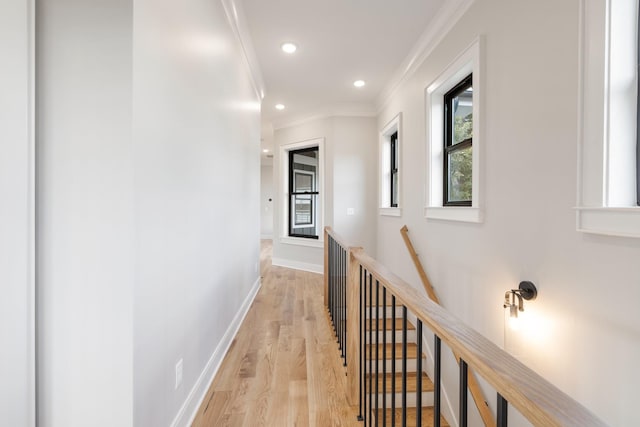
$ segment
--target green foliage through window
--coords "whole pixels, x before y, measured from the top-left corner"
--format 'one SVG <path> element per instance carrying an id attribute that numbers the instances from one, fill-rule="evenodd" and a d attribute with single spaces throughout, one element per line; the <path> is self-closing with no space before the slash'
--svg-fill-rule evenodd
<path id="1" fill-rule="evenodd" d="M 472 75 L 469 75 L 444 95 L 445 111 L 445 133 L 444 146 L 445 150 L 444 167 L 444 196 L 443 205 L 448 206 L 472 206 L 472 175 L 473 153 L 472 147 L 473 141 L 473 98 Z"/>

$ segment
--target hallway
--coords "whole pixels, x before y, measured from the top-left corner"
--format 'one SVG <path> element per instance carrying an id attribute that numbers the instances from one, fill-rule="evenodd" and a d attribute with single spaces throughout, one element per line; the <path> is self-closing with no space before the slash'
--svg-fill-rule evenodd
<path id="1" fill-rule="evenodd" d="M 345 374 L 323 300 L 322 275 L 278 267 L 271 265 L 271 240 L 263 240 L 261 246 L 262 285 L 195 418 L 193 426 L 357 426 L 357 408 L 348 407 L 345 398 Z"/>

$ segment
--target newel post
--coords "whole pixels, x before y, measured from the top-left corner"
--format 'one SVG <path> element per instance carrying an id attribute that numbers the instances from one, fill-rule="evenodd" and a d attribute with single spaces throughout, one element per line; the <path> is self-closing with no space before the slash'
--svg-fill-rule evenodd
<path id="1" fill-rule="evenodd" d="M 349 249 L 348 278 L 347 289 L 347 388 L 347 396 L 349 404 L 354 406 L 358 404 L 358 386 L 360 379 L 359 364 L 360 334 L 360 325 L 359 321 L 360 317 L 360 263 L 356 260 L 355 255 L 364 249 L 357 247 Z"/>

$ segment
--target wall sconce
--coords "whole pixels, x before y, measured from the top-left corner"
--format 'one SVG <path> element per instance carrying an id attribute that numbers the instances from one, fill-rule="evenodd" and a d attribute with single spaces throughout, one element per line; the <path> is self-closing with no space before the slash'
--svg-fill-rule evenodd
<path id="1" fill-rule="evenodd" d="M 517 319 L 518 313 L 524 311 L 523 300 L 534 300 L 537 296 L 537 290 L 534 284 L 529 281 L 522 281 L 519 285 L 518 289 L 513 289 L 505 293 L 505 298 L 503 306 L 505 308 L 509 308 L 510 319 Z"/>

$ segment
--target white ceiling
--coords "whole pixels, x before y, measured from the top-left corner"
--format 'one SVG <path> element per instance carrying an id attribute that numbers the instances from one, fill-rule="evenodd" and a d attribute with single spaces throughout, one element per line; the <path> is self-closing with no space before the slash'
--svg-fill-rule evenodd
<path id="1" fill-rule="evenodd" d="M 319 115 L 346 113 L 374 113 L 381 93 L 399 67 L 407 57 L 445 0 L 242 0 L 242 6 L 253 46 L 265 86 L 265 95 L 262 106 L 263 128 L 268 129 L 277 128 L 292 122 Z M 288 40 L 298 45 L 297 53 L 286 55 L 279 47 Z M 272 149 L 268 130 L 264 134 L 263 148 Z M 365 88 L 356 89 L 352 83 L 358 79 L 366 80 Z M 285 104 L 285 110 L 279 112 L 274 106 L 279 103 Z"/>

